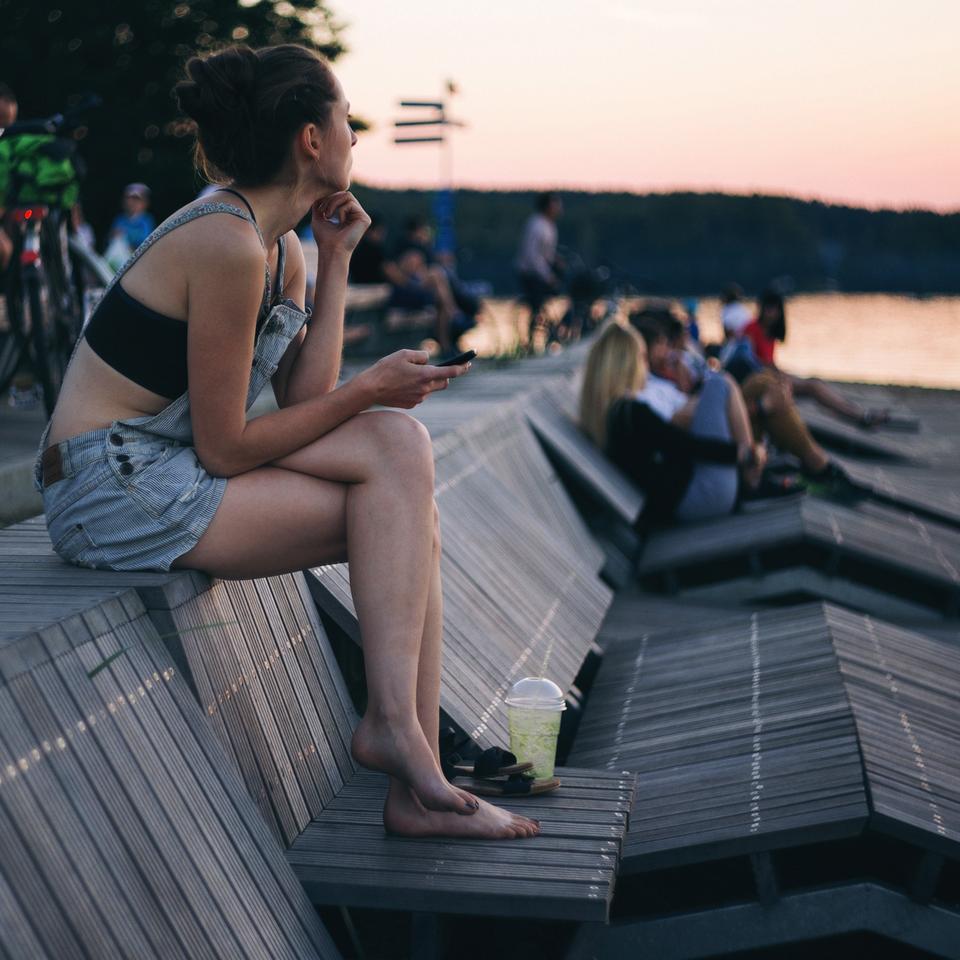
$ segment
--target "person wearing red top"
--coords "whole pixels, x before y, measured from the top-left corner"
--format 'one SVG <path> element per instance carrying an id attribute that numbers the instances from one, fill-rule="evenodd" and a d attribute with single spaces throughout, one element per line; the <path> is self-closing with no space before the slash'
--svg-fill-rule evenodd
<path id="1" fill-rule="evenodd" d="M 765 290 L 758 299 L 757 318 L 744 329 L 743 334 L 749 339 L 756 358 L 765 366 L 780 372 L 794 395 L 811 397 L 821 406 L 864 427 L 872 427 L 885 422 L 889 419 L 889 411 L 866 409 L 848 399 L 818 378 L 801 378 L 778 370 L 774 359 L 776 344 L 786 340 L 786 325 L 784 300 L 781 294 L 774 290 Z"/>

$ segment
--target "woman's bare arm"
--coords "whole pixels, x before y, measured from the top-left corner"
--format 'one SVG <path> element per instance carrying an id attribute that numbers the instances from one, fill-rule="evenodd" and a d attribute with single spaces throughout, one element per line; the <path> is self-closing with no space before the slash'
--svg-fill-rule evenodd
<path id="1" fill-rule="evenodd" d="M 466 373 L 467 366 L 439 368 L 427 364 L 427 355 L 420 351 L 400 351 L 385 358 L 338 389 L 290 405 L 278 411 L 246 421 L 245 404 L 253 358 L 256 317 L 262 295 L 263 251 L 255 235 L 241 222 L 196 231 L 188 269 L 188 371 L 194 441 L 198 455 L 208 471 L 217 476 L 233 476 L 283 457 L 319 438 L 374 403 L 410 409 L 434 390 L 444 388 L 447 379 Z"/>
<path id="2" fill-rule="evenodd" d="M 318 264 L 312 317 L 304 339 L 291 366 L 284 392 L 284 404 L 296 403 L 330 391 L 336 386 L 341 361 L 349 255 L 341 252 L 321 253 Z"/>

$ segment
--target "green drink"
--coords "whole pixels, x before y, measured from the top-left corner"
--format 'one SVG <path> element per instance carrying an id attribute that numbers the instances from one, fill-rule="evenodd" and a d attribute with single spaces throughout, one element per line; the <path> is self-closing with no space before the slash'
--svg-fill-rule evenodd
<path id="1" fill-rule="evenodd" d="M 510 736 L 510 751 L 516 755 L 518 762 L 532 762 L 534 766 L 531 772 L 536 779 L 553 777 L 561 715 L 566 706 L 562 691 L 556 684 L 544 678 L 525 678 L 514 684 L 505 700 L 507 708 Z"/>

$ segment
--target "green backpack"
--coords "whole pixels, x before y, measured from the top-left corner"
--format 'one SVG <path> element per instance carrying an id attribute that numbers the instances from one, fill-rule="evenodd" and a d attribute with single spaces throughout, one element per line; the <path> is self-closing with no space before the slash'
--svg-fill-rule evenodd
<path id="1" fill-rule="evenodd" d="M 80 194 L 77 173 L 71 156 L 75 145 L 49 134 L 23 134 L 0 137 L 0 206 L 7 207 L 30 204 L 40 204 L 68 209 L 75 205 Z"/>

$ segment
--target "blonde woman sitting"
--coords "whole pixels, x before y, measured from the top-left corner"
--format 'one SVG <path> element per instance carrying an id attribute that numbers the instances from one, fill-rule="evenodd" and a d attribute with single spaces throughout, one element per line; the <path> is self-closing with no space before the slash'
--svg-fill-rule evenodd
<path id="1" fill-rule="evenodd" d="M 644 386 L 648 374 L 645 341 L 630 327 L 611 322 L 602 332 L 589 353 L 581 395 L 580 420 L 583 431 L 647 494 L 643 520 L 646 526 L 663 526 L 675 520 L 690 521 L 731 514 L 737 504 L 740 478 L 750 487 L 758 484 L 765 460 L 764 447 L 753 443 L 748 417 L 741 393 L 725 376 L 711 376 L 705 382 L 689 429 L 683 429 L 664 420 L 636 395 Z"/>

